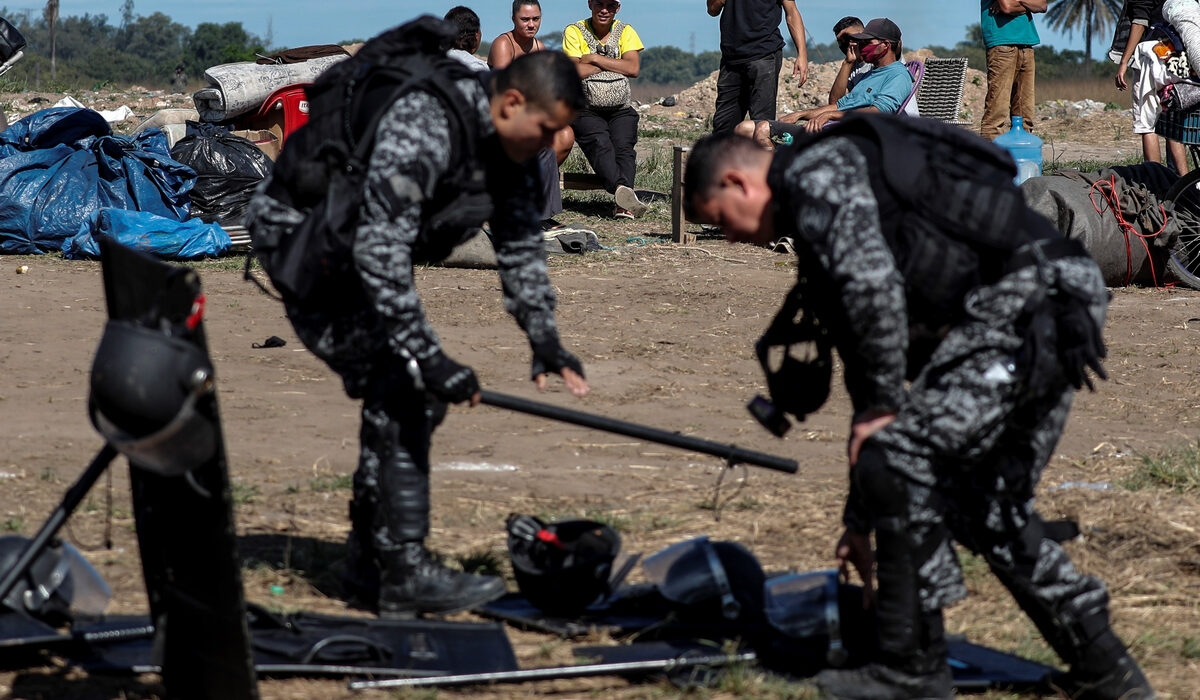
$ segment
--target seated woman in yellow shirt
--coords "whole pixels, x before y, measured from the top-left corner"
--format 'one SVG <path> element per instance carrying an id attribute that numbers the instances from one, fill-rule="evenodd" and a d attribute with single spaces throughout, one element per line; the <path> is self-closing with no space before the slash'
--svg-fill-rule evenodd
<path id="1" fill-rule="evenodd" d="M 606 191 L 615 195 L 614 217 L 631 218 L 644 214 L 648 207 L 638 200 L 633 190 L 636 162 L 635 149 L 639 116 L 630 105 L 629 78 L 636 78 L 640 70 L 640 51 L 645 48 L 633 27 L 615 18 L 621 4 L 618 0 L 589 0 L 592 17 L 569 25 L 564 31 L 562 47 L 565 54 L 575 61 L 589 101 L 588 106 L 580 111 L 572 124 L 577 142 L 593 169 L 604 181 Z"/>

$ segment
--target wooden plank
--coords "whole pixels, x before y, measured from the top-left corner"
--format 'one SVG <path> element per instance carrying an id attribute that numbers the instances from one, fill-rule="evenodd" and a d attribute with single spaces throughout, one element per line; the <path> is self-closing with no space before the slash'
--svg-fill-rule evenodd
<path id="1" fill-rule="evenodd" d="M 685 223 L 683 215 L 683 205 L 682 200 L 683 190 L 684 154 L 690 151 L 690 146 L 674 146 L 673 151 L 671 207 L 672 240 L 676 243 L 681 243 L 685 242 L 683 227 Z"/>
<path id="2" fill-rule="evenodd" d="M 603 190 L 605 187 L 603 180 L 600 176 L 593 173 L 584 173 L 562 172 L 562 188 L 573 190 Z"/>

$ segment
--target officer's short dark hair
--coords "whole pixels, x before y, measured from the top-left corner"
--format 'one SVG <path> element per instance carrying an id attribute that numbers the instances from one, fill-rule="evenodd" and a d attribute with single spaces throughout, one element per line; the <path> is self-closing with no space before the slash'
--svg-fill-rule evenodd
<path id="1" fill-rule="evenodd" d="M 684 179 L 683 203 L 685 215 L 689 218 L 696 218 L 696 199 L 707 198 L 719 182 L 722 172 L 732 166 L 748 164 L 766 156 L 766 152 L 751 139 L 732 132 L 722 132 L 703 137 L 695 143 L 688 158 Z"/>
<path id="2" fill-rule="evenodd" d="M 465 6 L 456 6 L 447 12 L 444 19 L 458 26 L 459 33 L 452 47 L 473 53 L 478 47 L 477 42 L 477 35 L 480 31 L 480 19 L 474 11 Z"/>
<path id="3" fill-rule="evenodd" d="M 540 0 L 514 0 L 512 6 L 512 12 L 511 16 L 515 19 L 521 8 L 525 6 L 535 6 L 541 9 Z"/>
<path id="4" fill-rule="evenodd" d="M 493 79 L 494 93 L 501 93 L 509 89 L 516 89 L 530 102 L 548 111 L 561 101 L 574 111 L 582 109 L 586 104 L 581 82 L 574 62 L 560 51 L 539 51 L 520 56 L 504 69 L 495 72 Z"/>
<path id="5" fill-rule="evenodd" d="M 853 26 L 862 26 L 865 24 L 857 17 L 851 16 L 847 16 L 842 18 L 834 25 L 833 30 L 834 34 L 836 35 L 848 27 Z"/>

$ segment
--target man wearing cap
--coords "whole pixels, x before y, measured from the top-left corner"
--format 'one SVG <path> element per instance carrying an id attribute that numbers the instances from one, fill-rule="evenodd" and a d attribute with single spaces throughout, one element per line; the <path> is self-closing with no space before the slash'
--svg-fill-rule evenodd
<path id="1" fill-rule="evenodd" d="M 888 18 L 877 18 L 869 21 L 862 32 L 851 34 L 851 38 L 857 42 L 859 59 L 873 67 L 854 86 L 849 92 L 832 104 L 788 114 L 778 120 L 784 124 L 795 124 L 801 120 L 807 120 L 806 130 L 812 132 L 820 130 L 827 122 L 842 119 L 849 110 L 895 114 L 912 91 L 913 80 L 904 63 L 899 59 L 902 49 L 900 28 Z"/>
<path id="2" fill-rule="evenodd" d="M 1003 131 L 1007 130 L 1011 116 L 1022 116 L 1027 130 L 1033 122 L 1034 101 L 1035 64 L 1033 47 L 1041 42 L 1032 18 L 1033 13 L 1047 12 L 1047 0 L 981 0 L 981 25 L 986 51 L 987 80 L 988 84 L 980 133 L 985 139 L 992 140 Z"/>

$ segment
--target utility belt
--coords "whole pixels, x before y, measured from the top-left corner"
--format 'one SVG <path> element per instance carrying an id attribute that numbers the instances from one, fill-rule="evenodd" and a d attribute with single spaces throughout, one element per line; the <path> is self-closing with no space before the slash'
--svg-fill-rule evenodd
<path id="1" fill-rule="evenodd" d="M 1017 360 L 1028 387 L 1036 392 L 1052 391 L 1062 377 L 1079 390 L 1085 385 L 1094 392 L 1095 386 L 1087 372 L 1089 368 L 1101 379 L 1108 379 L 1101 360 L 1107 355 L 1101 328 L 1090 311 L 1095 300 L 1084 291 L 1062 283 L 1060 276 L 1055 275 L 1054 281 L 1028 300 L 1018 321 L 1018 329 L 1023 335 L 1025 341 Z M 1067 239 L 1047 239 L 1022 246 L 1012 255 L 1005 268 L 1006 274 L 1031 266 L 1042 267 L 1055 260 L 1070 258 L 1091 258 L 1080 241 Z"/>

